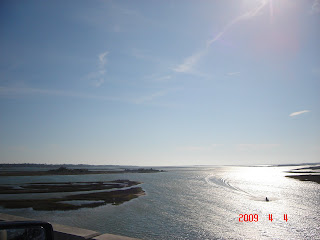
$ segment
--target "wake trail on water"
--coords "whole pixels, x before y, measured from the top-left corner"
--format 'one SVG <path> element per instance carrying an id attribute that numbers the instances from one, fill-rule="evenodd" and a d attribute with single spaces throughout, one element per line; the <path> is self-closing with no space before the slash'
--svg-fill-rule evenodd
<path id="1" fill-rule="evenodd" d="M 216 177 L 215 175 L 210 175 L 206 177 L 205 180 L 208 184 L 215 187 L 219 187 L 224 188 L 228 190 L 230 190 L 238 194 L 240 194 L 239 193 L 248 197 L 253 200 L 258 201 L 266 201 L 264 196 L 253 194 L 250 193 L 240 188 L 233 186 L 228 179 Z M 273 197 L 270 199 L 270 197 L 268 197 L 269 201 L 272 201 L 277 200 L 277 199 Z"/>
<path id="2" fill-rule="evenodd" d="M 258 197 L 245 191 L 232 185 L 228 180 L 223 178 L 219 178 L 213 175 L 210 175 L 206 177 L 205 180 L 208 184 L 213 186 L 216 187 L 220 187 L 228 189 L 238 193 L 252 197 Z"/>

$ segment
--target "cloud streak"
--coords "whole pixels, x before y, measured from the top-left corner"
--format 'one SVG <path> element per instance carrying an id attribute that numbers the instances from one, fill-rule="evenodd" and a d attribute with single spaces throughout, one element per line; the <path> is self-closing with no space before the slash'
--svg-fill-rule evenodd
<path id="1" fill-rule="evenodd" d="M 310 112 L 310 110 L 301 110 L 303 111 L 294 112 L 289 115 L 291 117 L 292 117 L 306 113 Z"/>
<path id="2" fill-rule="evenodd" d="M 107 61 L 107 57 L 109 53 L 110 52 L 106 51 L 98 55 L 98 70 L 94 72 L 91 73 L 87 76 L 89 80 L 91 80 L 93 85 L 96 87 L 100 87 L 105 81 L 106 67 Z"/>
<path id="3" fill-rule="evenodd" d="M 200 59 L 206 55 L 207 51 L 200 51 L 192 55 L 185 59 L 184 59 L 183 63 L 179 65 L 172 69 L 174 71 L 180 73 L 188 73 L 192 72 L 193 68 L 193 67 Z"/>
<path id="4" fill-rule="evenodd" d="M 11 97 L 25 95 L 41 95 L 54 96 L 73 97 L 77 98 L 96 99 L 100 100 L 117 101 L 121 101 L 121 99 L 120 98 L 104 96 L 100 96 L 82 93 L 69 91 L 57 90 L 48 89 L 32 88 L 26 87 L 22 88 L 8 87 L 0 87 L 0 96 L 7 97 Z"/>
<path id="5" fill-rule="evenodd" d="M 241 73 L 239 72 L 230 72 L 226 74 L 229 76 L 239 75 Z"/>
<path id="6" fill-rule="evenodd" d="M 145 60 L 157 63 L 161 63 L 163 60 L 149 52 L 141 49 L 133 48 L 132 51 L 131 55 L 137 59 Z"/>
<path id="7" fill-rule="evenodd" d="M 260 5 L 259 5 L 251 10 L 242 15 L 241 15 L 234 19 L 228 24 L 224 27 L 222 31 L 218 33 L 215 37 L 207 42 L 207 47 L 209 47 L 215 42 L 221 38 L 232 26 L 240 21 L 252 18 L 256 16 L 263 8 L 267 3 L 267 1 L 263 0 L 265 1 L 261 1 Z"/>
<path id="8" fill-rule="evenodd" d="M 170 75 L 167 75 L 163 76 L 153 79 L 153 81 L 160 82 L 168 81 L 168 80 L 172 79 L 172 76 Z"/>
<path id="9" fill-rule="evenodd" d="M 196 151 L 202 151 L 207 150 L 207 148 L 202 146 L 185 146 L 183 147 L 178 147 L 177 150 L 180 151 L 193 151 L 191 152 Z"/>
<path id="10" fill-rule="evenodd" d="M 168 89 L 164 90 L 158 91 L 148 95 L 141 97 L 140 97 L 132 101 L 137 104 L 141 104 L 152 101 L 153 100 L 156 98 L 158 98 L 166 95 L 171 91 L 173 90 L 171 89 Z"/>
<path id="11" fill-rule="evenodd" d="M 175 148 L 179 151 L 191 151 L 189 152 L 198 151 L 196 152 L 205 151 L 210 151 L 215 150 L 224 146 L 224 144 L 211 144 L 213 145 L 203 146 L 182 146 Z"/>
<path id="12" fill-rule="evenodd" d="M 236 149 L 239 151 L 256 151 L 271 150 L 280 147 L 280 144 L 236 144 Z"/>
<path id="13" fill-rule="evenodd" d="M 315 0 L 313 3 L 311 10 L 311 14 L 316 14 L 320 13 L 320 0 Z"/>
<path id="14" fill-rule="evenodd" d="M 104 69 L 105 66 L 107 62 L 106 56 L 110 53 L 107 51 L 102 53 L 98 56 L 99 60 L 100 68 L 103 69 Z"/>
<path id="15" fill-rule="evenodd" d="M 203 51 L 199 51 L 184 59 L 182 64 L 180 64 L 172 69 L 174 71 L 180 73 L 193 73 L 193 67 L 197 64 L 199 60 L 205 56 L 208 52 L 209 48 L 213 43 L 217 41 L 235 24 L 243 20 L 251 19 L 252 18 L 259 14 L 262 9 L 264 8 L 268 1 L 264 0 L 262 0 L 258 6 L 245 13 L 244 14 L 239 16 L 234 19 L 229 23 L 217 34 L 211 39 L 207 41 L 206 47 Z"/>
<path id="16" fill-rule="evenodd" d="M 166 95 L 175 89 L 168 89 L 155 92 L 148 95 L 137 97 L 130 98 L 122 97 L 117 97 L 98 95 L 88 94 L 80 92 L 66 91 L 62 90 L 44 89 L 39 88 L 21 87 L 0 87 L 0 97 L 4 97 L 4 98 L 8 97 L 10 98 L 14 97 L 27 96 L 53 96 L 66 97 L 77 98 L 97 100 L 119 102 L 131 104 L 143 104 L 152 102 L 156 98 L 158 98 Z"/>

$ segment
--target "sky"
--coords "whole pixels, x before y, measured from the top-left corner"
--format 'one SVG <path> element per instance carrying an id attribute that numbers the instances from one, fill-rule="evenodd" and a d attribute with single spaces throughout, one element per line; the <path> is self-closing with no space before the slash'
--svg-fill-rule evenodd
<path id="1" fill-rule="evenodd" d="M 0 7 L 0 163 L 94 164 L 135 165 L 143 166 L 281 164 L 320 162 L 320 0 L 215 0 L 157 1 L 153 0 L 113 1 L 61 1 L 16 1 L 2 0 Z"/>

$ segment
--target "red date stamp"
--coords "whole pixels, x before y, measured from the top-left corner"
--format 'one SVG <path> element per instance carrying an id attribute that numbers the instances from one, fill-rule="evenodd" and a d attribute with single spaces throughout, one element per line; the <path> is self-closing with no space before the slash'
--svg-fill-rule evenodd
<path id="1" fill-rule="evenodd" d="M 259 220 L 259 215 L 257 214 L 239 214 L 239 222 L 258 222 Z M 268 220 L 272 222 L 274 219 L 272 214 L 270 214 L 266 217 L 268 217 Z M 284 218 L 282 219 L 287 222 L 288 220 L 288 218 L 287 214 L 284 214 Z"/>
<path id="2" fill-rule="evenodd" d="M 239 214 L 239 222 L 258 222 L 259 216 L 258 218 L 258 214 Z"/>

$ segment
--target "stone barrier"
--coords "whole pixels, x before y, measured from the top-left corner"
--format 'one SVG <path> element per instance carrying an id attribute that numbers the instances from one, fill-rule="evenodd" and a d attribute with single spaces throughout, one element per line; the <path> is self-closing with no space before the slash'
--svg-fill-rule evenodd
<path id="1" fill-rule="evenodd" d="M 74 227 L 67 226 L 53 223 L 51 223 L 54 233 L 54 240 L 85 240 L 83 239 L 90 240 L 138 240 L 137 238 L 133 238 L 122 236 L 110 234 L 104 234 L 94 231 L 91 230 Z M 0 214 L 0 221 L 34 221 L 34 219 L 27 218 L 1 213 Z"/>

